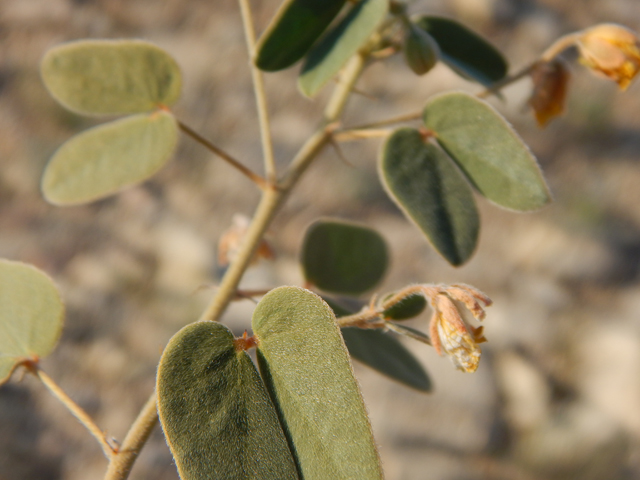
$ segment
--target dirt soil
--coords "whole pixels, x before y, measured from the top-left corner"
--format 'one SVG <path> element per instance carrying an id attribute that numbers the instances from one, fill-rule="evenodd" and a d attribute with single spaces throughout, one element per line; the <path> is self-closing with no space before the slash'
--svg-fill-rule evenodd
<path id="1" fill-rule="evenodd" d="M 573 63 L 568 113 L 541 131 L 525 105 L 531 88 L 526 79 L 505 90 L 505 101 L 491 100 L 518 130 L 540 160 L 556 202 L 530 215 L 505 211 L 478 197 L 483 222 L 479 249 L 468 264 L 455 270 L 442 260 L 386 196 L 375 174 L 379 140 L 345 144 L 346 164 L 329 148 L 306 174 L 268 235 L 278 258 L 251 268 L 242 284 L 248 289 L 303 284 L 297 258 L 304 227 L 321 215 L 360 221 L 379 230 L 389 243 L 394 264 L 378 292 L 387 292 L 412 282 L 469 283 L 486 292 L 495 302 L 488 312 L 482 362 L 476 374 L 461 374 L 429 347 L 407 342 L 434 379 L 435 391 L 427 396 L 399 385 L 360 365 L 355 365 L 388 480 L 555 480 L 630 480 L 640 478 L 640 113 L 640 81 L 621 94 L 614 84 Z M 164 345 L 178 328 L 197 319 L 219 282 L 215 244 L 236 213 L 252 216 L 259 194 L 250 182 L 185 136 L 173 161 L 143 185 L 86 206 L 60 208 L 45 203 L 38 187 L 43 168 L 55 149 L 74 134 L 103 121 L 70 114 L 51 99 L 39 79 L 38 64 L 46 49 L 65 41 L 84 38 L 146 38 L 175 56 L 185 75 L 184 95 L 175 108 L 176 116 L 256 170 L 262 169 L 257 122 L 242 29 L 235 2 L 228 0 L 0 0 L 0 257 L 34 263 L 56 279 L 67 305 L 67 321 L 59 347 L 42 366 L 112 437 L 121 440 L 154 386 L 156 366 Z M 0 389 L 0 480 L 90 480 L 102 478 L 107 463 L 97 444 L 69 413 L 31 376 L 18 373 Z M 600 22 L 618 22 L 640 32 L 639 0 L 417 0 L 410 10 L 455 16 L 491 40 L 506 54 L 514 71 L 533 60 L 558 36 Z M 347 111 L 346 124 L 359 124 L 417 110 L 429 96 L 452 87 L 475 93 L 481 90 L 440 65 L 426 77 L 416 77 L 396 58 L 368 69 Z M 314 101 L 304 100 L 295 88 L 296 69 L 266 76 L 278 163 L 284 166 L 315 126 L 327 91 Z M 179 478 L 160 429 L 156 429 L 133 470 L 132 480 Z M 238 334 L 249 327 L 253 303 L 245 301 L 233 304 L 222 320 Z M 262 30 L 279 3 L 274 0 L 255 0 L 256 20 Z M 426 329 L 428 313 L 410 325 Z"/>

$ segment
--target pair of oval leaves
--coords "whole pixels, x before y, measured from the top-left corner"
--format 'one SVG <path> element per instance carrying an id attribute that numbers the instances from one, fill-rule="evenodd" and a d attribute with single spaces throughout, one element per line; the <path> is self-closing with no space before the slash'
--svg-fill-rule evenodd
<path id="1" fill-rule="evenodd" d="M 182 479 L 188 480 L 216 478 L 237 479 L 380 479 L 382 474 L 369 423 L 361 396 L 352 372 L 347 353 L 331 309 L 314 293 L 295 287 L 279 287 L 265 296 L 254 311 L 252 325 L 258 341 L 257 354 L 262 380 L 246 353 L 235 346 L 233 336 L 224 325 L 212 322 L 201 322 L 185 327 L 172 338 L 163 354 L 158 371 L 158 410 L 163 427 Z"/>
<path id="2" fill-rule="evenodd" d="M 313 97 L 325 85 L 368 40 L 385 18 L 389 7 L 389 0 L 360 0 L 356 2 L 349 2 L 345 0 L 288 0 L 283 3 L 258 43 L 255 61 L 258 68 L 267 71 L 278 71 L 289 67 L 306 56 L 298 81 L 300 90 L 305 96 Z M 349 10 L 333 27 L 329 27 L 343 9 L 344 5 L 349 4 Z"/>
<path id="3" fill-rule="evenodd" d="M 426 131 L 404 128 L 394 131 L 383 147 L 380 164 L 380 176 L 390 196 L 409 218 L 423 231 L 434 247 L 452 265 L 461 265 L 469 259 L 476 248 L 480 223 L 479 216 L 470 184 L 482 195 L 499 206 L 518 211 L 531 211 L 542 207 L 550 201 L 550 194 L 535 158 L 506 120 L 485 102 L 465 93 L 449 93 L 432 98 L 424 108 L 423 121 Z"/>
<path id="4" fill-rule="evenodd" d="M 111 194 L 125 187 L 139 183 L 154 174 L 168 161 L 176 147 L 179 128 L 176 120 L 167 109 L 179 99 L 181 86 L 181 73 L 174 59 L 163 50 L 147 42 L 131 40 L 90 40 L 69 43 L 53 48 L 42 59 L 41 72 L 45 85 L 53 97 L 66 108 L 82 115 L 132 115 L 88 130 L 70 139 L 57 150 L 45 169 L 42 181 L 42 191 L 49 202 L 62 205 L 86 203 Z"/>

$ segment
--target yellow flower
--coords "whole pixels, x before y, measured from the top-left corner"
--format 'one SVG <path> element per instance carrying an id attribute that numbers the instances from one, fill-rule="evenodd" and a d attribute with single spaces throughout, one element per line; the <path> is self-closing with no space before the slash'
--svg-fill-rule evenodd
<path id="1" fill-rule="evenodd" d="M 579 50 L 581 62 L 589 68 L 598 73 L 602 74 L 608 78 L 617 82 L 621 90 L 625 90 L 640 70 L 640 41 L 634 32 L 624 27 L 614 24 L 602 24 L 583 31 L 576 44 Z"/>
<path id="2" fill-rule="evenodd" d="M 466 324 L 453 300 L 463 303 L 476 319 L 483 320 L 485 313 L 481 303 L 487 306 L 491 304 L 491 300 L 485 295 L 473 288 L 466 285 L 452 285 L 430 299 L 434 310 L 430 325 L 430 336 L 432 344 L 438 354 L 444 354 L 448 356 L 459 370 L 469 373 L 476 371 L 478 367 L 481 355 L 481 350 L 478 344 L 487 341 L 483 334 L 483 327 L 474 327 Z"/>

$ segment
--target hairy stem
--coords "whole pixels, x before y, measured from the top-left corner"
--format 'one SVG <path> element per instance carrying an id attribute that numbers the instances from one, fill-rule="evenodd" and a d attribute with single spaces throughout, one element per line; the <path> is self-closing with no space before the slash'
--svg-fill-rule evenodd
<path id="1" fill-rule="evenodd" d="M 230 302 L 235 298 L 238 285 L 256 250 L 264 234 L 284 201 L 306 169 L 329 142 L 337 121 L 343 112 L 352 89 L 363 70 L 366 62 L 364 56 L 356 55 L 346 66 L 340 82 L 334 91 L 324 115 L 324 120 L 295 156 L 284 177 L 276 187 L 267 185 L 239 251 L 226 273 L 213 299 L 199 320 L 217 321 L 221 316 Z M 126 436 L 122 450 L 113 456 L 104 480 L 125 480 L 157 420 L 156 397 L 155 391 L 150 397 Z"/>
<path id="2" fill-rule="evenodd" d="M 203 137 L 185 124 L 180 121 L 178 121 L 179 128 L 185 133 L 202 145 L 223 159 L 263 189 L 267 188 L 268 185 L 265 179 L 245 166 L 233 157 Z"/>
<path id="3" fill-rule="evenodd" d="M 115 452 L 112 446 L 107 442 L 105 433 L 98 427 L 90 416 L 65 393 L 55 382 L 55 381 L 44 372 L 36 365 L 28 368 L 29 370 L 36 375 L 49 390 L 76 418 L 96 439 L 102 448 L 103 452 L 108 459 L 113 458 Z"/>
<path id="4" fill-rule="evenodd" d="M 253 63 L 256 41 L 254 24 L 250 6 L 248 0 L 239 0 L 248 51 L 250 59 L 252 79 L 256 100 L 265 167 L 266 176 L 271 184 L 275 184 L 277 177 L 276 166 L 273 151 L 272 138 L 268 114 L 267 101 L 262 72 Z"/>

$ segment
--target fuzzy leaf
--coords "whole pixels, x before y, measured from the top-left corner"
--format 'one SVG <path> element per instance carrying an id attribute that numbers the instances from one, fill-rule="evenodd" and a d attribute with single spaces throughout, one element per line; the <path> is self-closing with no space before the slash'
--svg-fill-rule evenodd
<path id="1" fill-rule="evenodd" d="M 273 405 L 252 361 L 244 351 L 235 349 L 233 335 L 225 326 L 212 322 L 199 322 L 183 328 L 171 339 L 164 352 L 158 368 L 157 384 L 159 417 L 182 480 L 234 479 L 241 480 L 247 479 L 262 480 L 299 479 L 296 466 Z"/>
<path id="2" fill-rule="evenodd" d="M 490 200 L 503 207 L 519 211 L 529 211 L 541 208 L 551 201 L 550 193 L 534 156 L 506 120 L 485 102 L 465 93 L 448 93 L 436 97 L 429 101 L 424 110 L 423 117 L 425 126 L 435 132 L 438 142 L 457 163 L 480 193 Z"/>
<path id="3" fill-rule="evenodd" d="M 390 307 L 383 312 L 383 316 L 388 319 L 395 320 L 404 320 L 414 318 L 423 312 L 427 305 L 427 302 L 424 296 L 420 294 L 413 294 L 405 297 L 401 301 Z"/>
<path id="4" fill-rule="evenodd" d="M 50 354 L 56 346 L 62 330 L 64 318 L 64 306 L 54 283 L 46 274 L 32 266 L 22 263 L 0 259 L 0 385 L 7 382 L 12 372 L 22 361 L 34 358 L 42 358 Z"/>
<path id="5" fill-rule="evenodd" d="M 432 37 L 422 29 L 416 27 L 412 25 L 406 32 L 403 46 L 403 50 L 406 62 L 413 72 L 419 75 L 423 75 L 432 69 L 436 64 L 440 55 L 440 51 L 438 45 Z"/>
<path id="6" fill-rule="evenodd" d="M 492 45 L 483 38 L 462 24 L 450 19 L 431 16 L 422 16 L 415 20 L 415 25 L 423 30 L 433 37 L 439 46 L 442 60 L 453 70 L 464 78 L 470 79 L 487 86 L 504 78 L 508 71 L 508 65 L 502 54 Z"/>
<path id="7" fill-rule="evenodd" d="M 49 162 L 45 170 L 42 181 L 42 190 L 47 200 L 52 203 L 62 205 L 87 203 L 114 193 L 125 187 L 139 183 L 156 173 L 170 158 L 177 144 L 178 129 L 175 119 L 170 113 L 160 111 L 150 114 L 138 114 L 92 128 L 73 137 L 59 148 Z"/>
<path id="8" fill-rule="evenodd" d="M 304 238 L 301 257 L 305 279 L 323 291 L 347 294 L 360 294 L 374 287 L 383 277 L 388 265 L 388 255 L 385 241 L 376 231 L 360 225 L 332 220 L 319 220 L 308 228 Z"/>
<path id="9" fill-rule="evenodd" d="M 332 311 L 320 297 L 308 291 L 295 287 L 279 287 L 263 297 L 254 312 L 252 323 L 255 334 L 258 338 L 258 360 L 261 372 L 296 454 L 305 480 L 345 479 L 371 480 L 383 478 L 369 422 L 361 395 L 353 374 L 346 349 Z"/>
<path id="10" fill-rule="evenodd" d="M 450 159 L 436 146 L 425 142 L 419 131 L 409 128 L 400 128 L 393 133 L 384 145 L 380 165 L 380 175 L 389 195 L 410 219 L 423 231 L 434 247 L 451 264 L 457 266 L 466 262 L 473 253 L 477 243 L 480 221 L 471 189 Z"/>
<path id="11" fill-rule="evenodd" d="M 138 113 L 151 111 L 161 106 L 171 106 L 179 99 L 181 87 L 181 73 L 174 59 L 167 52 L 152 44 L 138 40 L 85 40 L 63 44 L 46 52 L 41 64 L 41 72 L 44 83 L 54 98 L 67 108 L 81 114 L 96 115 L 104 115 Z"/>
<path id="12" fill-rule="evenodd" d="M 374 32 L 386 16 L 389 4 L 388 0 L 361 0 L 354 6 L 344 18 L 311 49 L 305 61 L 298 81 L 299 87 L 303 94 L 309 97 L 314 97 L 326 83 L 339 72 L 348 60 L 352 56 L 358 51 Z"/>
<path id="13" fill-rule="evenodd" d="M 267 71 L 278 71 L 289 67 L 302 58 L 327 28 L 340 11 L 347 0 L 286 0 L 281 6 L 267 29 L 258 42 L 255 63 L 258 68 Z"/>

